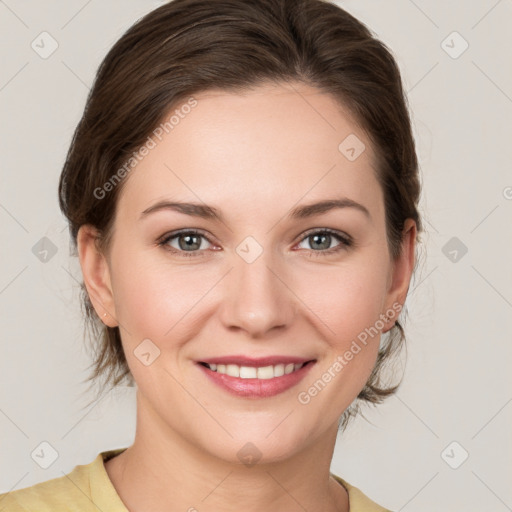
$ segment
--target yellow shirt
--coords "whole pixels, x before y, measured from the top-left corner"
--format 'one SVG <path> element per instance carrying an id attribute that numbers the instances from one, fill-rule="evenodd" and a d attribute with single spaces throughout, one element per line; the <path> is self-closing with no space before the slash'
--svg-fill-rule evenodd
<path id="1" fill-rule="evenodd" d="M 86 465 L 78 465 L 67 475 L 36 484 L 26 488 L 0 494 L 0 512 L 6 512 L 111 512 L 128 512 L 109 478 L 103 462 L 125 450 L 124 448 L 102 452 L 90 463 Z M 348 490 L 350 512 L 391 512 L 378 505 L 367 497 L 357 488 L 352 486 L 339 477 L 331 473 L 334 478 Z"/>

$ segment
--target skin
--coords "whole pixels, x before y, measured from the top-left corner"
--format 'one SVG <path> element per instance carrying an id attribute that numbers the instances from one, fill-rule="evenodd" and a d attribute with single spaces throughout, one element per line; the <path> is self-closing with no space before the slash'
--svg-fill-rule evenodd
<path id="1" fill-rule="evenodd" d="M 133 446 L 104 465 L 113 484 L 128 510 L 239 510 L 241 502 L 247 511 L 348 511 L 347 491 L 328 475 L 340 416 L 362 389 L 375 363 L 381 335 L 376 336 L 307 404 L 300 404 L 297 397 L 323 375 L 366 327 L 374 326 L 380 315 L 395 304 L 404 305 L 414 265 L 415 223 L 410 219 L 405 223 L 402 256 L 392 262 L 387 245 L 383 194 L 375 176 L 375 156 L 368 137 L 333 97 L 303 84 L 263 85 L 242 94 L 212 90 L 195 95 L 198 105 L 130 172 L 118 201 L 112 243 L 106 255 L 96 251 L 93 228 L 83 225 L 78 236 L 79 257 L 87 289 L 96 310 L 107 326 L 119 326 L 127 361 L 137 385 L 137 428 Z M 298 356 L 317 360 L 302 382 L 277 396 L 253 400 L 234 396 L 209 381 L 195 363 L 199 360 L 229 354 Z M 145 209 L 164 199 L 205 203 L 221 211 L 225 222 L 194 217 L 166 209 L 139 218 Z M 156 243 L 163 235 L 186 227 L 202 230 L 208 239 L 199 238 L 194 258 L 174 253 Z M 370 218 L 354 207 L 338 208 L 304 219 L 288 219 L 287 213 L 297 206 L 345 196 L 367 207 Z M 305 232 L 313 228 L 329 228 L 351 236 L 355 245 L 327 255 L 324 249 L 341 245 L 335 237 L 319 248 Z M 355 161 L 349 161 L 337 148 L 349 134 L 355 134 L 367 147 Z M 249 264 L 235 250 L 248 235 L 257 240 L 264 252 Z M 133 353 L 143 339 L 149 339 L 161 352 L 151 365 L 145 366 Z M 248 441 L 262 453 L 258 463 L 247 468 L 236 455 Z M 167 243 L 179 251 L 179 237 Z M 392 327 L 396 317 L 381 328 L 384 333 Z"/>

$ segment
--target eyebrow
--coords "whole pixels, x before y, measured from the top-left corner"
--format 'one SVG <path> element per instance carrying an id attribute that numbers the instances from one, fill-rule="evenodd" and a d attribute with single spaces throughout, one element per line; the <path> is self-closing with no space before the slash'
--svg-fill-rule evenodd
<path id="1" fill-rule="evenodd" d="M 302 219 L 325 213 L 334 209 L 353 208 L 363 213 L 369 219 L 371 219 L 371 215 L 368 209 L 361 204 L 351 199 L 345 197 L 337 199 L 329 199 L 309 204 L 299 206 L 293 209 L 287 214 L 287 218 L 292 219 Z M 160 201 L 144 210 L 141 214 L 140 219 L 144 218 L 151 213 L 163 210 L 169 210 L 174 211 L 191 216 L 207 219 L 217 220 L 224 223 L 224 218 L 221 212 L 214 207 L 205 204 L 185 202 L 169 201 Z"/>

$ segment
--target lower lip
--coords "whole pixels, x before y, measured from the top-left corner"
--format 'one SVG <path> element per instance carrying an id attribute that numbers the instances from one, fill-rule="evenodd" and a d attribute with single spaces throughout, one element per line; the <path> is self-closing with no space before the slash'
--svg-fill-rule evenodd
<path id="1" fill-rule="evenodd" d="M 213 371 L 198 363 L 199 368 L 204 372 L 209 379 L 232 394 L 240 397 L 251 398 L 263 398 L 277 395 L 291 388 L 302 380 L 306 375 L 314 364 L 314 361 L 308 363 L 298 370 L 288 374 L 270 379 L 259 379 L 255 378 L 245 379 L 230 376 Z"/>

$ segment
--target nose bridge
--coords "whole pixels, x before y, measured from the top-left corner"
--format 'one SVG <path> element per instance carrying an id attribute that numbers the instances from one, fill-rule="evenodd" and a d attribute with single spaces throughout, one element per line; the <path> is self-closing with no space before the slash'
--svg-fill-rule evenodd
<path id="1" fill-rule="evenodd" d="M 246 331 L 253 336 L 261 336 L 275 327 L 283 327 L 289 323 L 293 315 L 294 308 L 292 296 L 283 281 L 287 282 L 284 276 L 279 276 L 281 267 L 272 255 L 272 250 L 266 250 L 252 238 L 248 236 L 236 249 L 236 254 L 233 254 L 233 270 L 230 274 L 230 284 L 227 288 L 227 293 L 223 300 L 223 321 L 228 328 L 237 327 Z"/>

